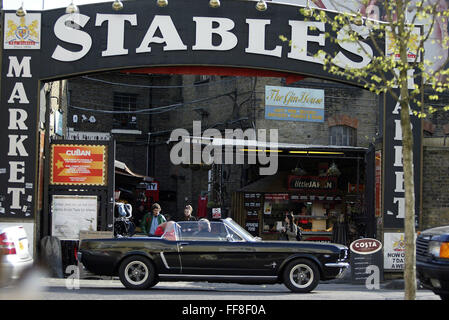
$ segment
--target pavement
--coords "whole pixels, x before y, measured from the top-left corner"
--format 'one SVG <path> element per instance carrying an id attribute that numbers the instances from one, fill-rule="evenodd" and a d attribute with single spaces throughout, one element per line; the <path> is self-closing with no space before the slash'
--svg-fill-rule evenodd
<path id="1" fill-rule="evenodd" d="M 363 284 L 351 284 L 350 274 L 346 273 L 339 279 L 321 282 L 311 294 L 292 294 L 283 284 L 265 285 L 251 285 L 228 283 L 191 282 L 187 281 L 167 282 L 160 282 L 150 290 L 139 291 L 126 289 L 117 277 L 93 277 L 88 279 L 56 278 L 41 272 L 34 272 L 12 286 L 0 288 L 0 300 L 110 300 L 153 300 L 157 299 L 166 300 L 248 300 L 305 300 L 404 300 L 404 279 L 394 279 L 382 281 L 377 289 L 371 290 Z M 440 300 L 439 296 L 428 290 L 424 290 L 418 286 L 416 300 Z"/>

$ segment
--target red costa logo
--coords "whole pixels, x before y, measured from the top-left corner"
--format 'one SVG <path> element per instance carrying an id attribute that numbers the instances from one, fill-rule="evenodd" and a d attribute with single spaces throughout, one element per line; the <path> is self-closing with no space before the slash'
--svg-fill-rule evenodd
<path id="1" fill-rule="evenodd" d="M 360 239 L 353 241 L 350 245 L 350 250 L 358 254 L 372 254 L 378 251 L 382 248 L 382 243 L 379 241 L 375 239 L 369 238 L 363 238 L 365 239 Z"/>

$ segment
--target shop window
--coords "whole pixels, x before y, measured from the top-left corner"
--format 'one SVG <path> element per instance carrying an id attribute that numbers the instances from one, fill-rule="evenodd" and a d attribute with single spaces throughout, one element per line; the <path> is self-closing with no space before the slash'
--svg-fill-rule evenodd
<path id="1" fill-rule="evenodd" d="M 137 116 L 134 112 L 136 111 L 137 105 L 137 94 L 118 93 L 114 93 L 113 101 L 114 111 L 118 111 L 121 113 L 114 113 L 114 129 L 137 129 Z"/>
<path id="2" fill-rule="evenodd" d="M 356 137 L 357 137 L 356 133 L 356 129 L 348 126 L 340 125 L 336 125 L 338 126 L 334 126 L 330 127 L 330 131 L 329 142 L 330 145 L 347 146 L 356 146 L 357 144 Z"/>
<path id="3" fill-rule="evenodd" d="M 199 84 L 209 82 L 211 80 L 211 76 L 209 75 L 196 75 L 195 77 L 194 84 Z"/>

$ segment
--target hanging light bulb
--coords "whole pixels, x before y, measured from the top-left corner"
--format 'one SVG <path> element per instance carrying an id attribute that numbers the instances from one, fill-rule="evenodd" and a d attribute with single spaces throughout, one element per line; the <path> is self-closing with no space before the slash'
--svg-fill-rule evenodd
<path id="1" fill-rule="evenodd" d="M 336 162 L 332 162 L 332 163 L 327 172 L 327 175 L 330 176 L 338 176 L 342 173 L 340 171 L 335 163 Z"/>
<path id="2" fill-rule="evenodd" d="M 256 5 L 256 9 L 259 11 L 263 11 L 267 10 L 267 5 L 265 1 L 263 0 L 259 0 L 257 4 Z"/>
<path id="3" fill-rule="evenodd" d="M 310 6 L 309 0 L 307 0 L 307 4 L 305 10 L 304 8 L 304 12 L 303 10 L 305 16 L 310 17 L 313 15 L 313 10 Z"/>
<path id="4" fill-rule="evenodd" d="M 113 10 L 118 11 L 122 9 L 123 9 L 123 3 L 119 0 L 115 0 L 112 5 Z"/>
<path id="5" fill-rule="evenodd" d="M 292 173 L 298 176 L 302 176 L 307 175 L 307 173 L 301 166 L 297 165 L 294 169 L 291 170 Z"/>
<path id="6" fill-rule="evenodd" d="M 213 8 L 217 8 L 221 6 L 221 4 L 219 0 L 210 0 L 209 2 L 209 6 Z"/>
<path id="7" fill-rule="evenodd" d="M 363 19 L 360 11 L 359 11 L 354 19 L 354 24 L 358 26 L 364 25 L 363 24 Z"/>
<path id="8" fill-rule="evenodd" d="M 168 0 L 157 0 L 157 5 L 160 7 L 164 7 L 168 5 Z"/>
<path id="9" fill-rule="evenodd" d="M 70 5 L 66 7 L 66 13 L 69 14 L 79 13 L 79 9 L 78 8 L 73 2 L 73 0 Z"/>
<path id="10" fill-rule="evenodd" d="M 24 17 L 27 13 L 23 6 L 23 0 L 22 3 L 20 7 L 16 10 L 16 15 L 19 17 Z"/>

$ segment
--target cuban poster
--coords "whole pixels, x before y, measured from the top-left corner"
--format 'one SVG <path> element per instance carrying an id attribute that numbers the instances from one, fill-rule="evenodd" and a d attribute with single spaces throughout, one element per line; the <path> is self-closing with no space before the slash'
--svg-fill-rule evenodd
<path id="1" fill-rule="evenodd" d="M 106 183 L 106 169 L 105 162 L 106 146 L 102 145 L 91 145 L 53 144 L 51 150 L 51 175 L 50 184 L 57 185 L 97 185 L 104 186 Z"/>

